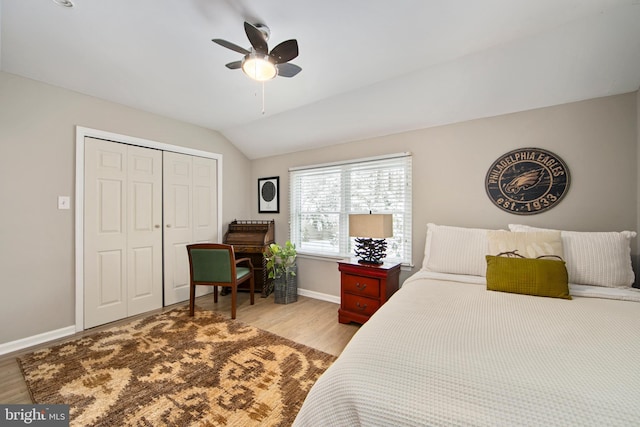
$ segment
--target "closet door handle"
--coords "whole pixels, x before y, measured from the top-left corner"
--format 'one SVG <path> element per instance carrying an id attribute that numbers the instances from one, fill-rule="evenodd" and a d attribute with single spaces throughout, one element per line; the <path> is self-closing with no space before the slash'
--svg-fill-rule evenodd
<path id="1" fill-rule="evenodd" d="M 171 224 L 167 224 L 166 226 L 167 228 L 171 228 Z"/>
<path id="2" fill-rule="evenodd" d="M 159 226 L 161 225 L 157 224 L 153 226 L 155 227 L 153 228 L 157 228 L 156 229 L 161 227 Z"/>

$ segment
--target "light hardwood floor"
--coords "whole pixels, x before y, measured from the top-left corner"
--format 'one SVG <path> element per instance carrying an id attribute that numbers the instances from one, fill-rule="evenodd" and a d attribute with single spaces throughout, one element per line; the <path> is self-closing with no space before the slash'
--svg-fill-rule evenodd
<path id="1" fill-rule="evenodd" d="M 358 329 L 359 325 L 338 323 L 337 304 L 300 296 L 297 302 L 288 304 L 274 304 L 273 294 L 266 298 L 256 295 L 255 304 L 250 306 L 248 293 L 239 293 L 236 320 L 276 334 L 336 356 L 340 353 Z M 127 322 L 133 319 L 169 310 L 187 304 L 182 303 L 84 331 L 65 338 L 6 355 L 0 356 L 0 404 L 28 404 L 32 402 L 18 364 L 16 358 L 31 351 L 74 339 Z M 213 295 L 205 295 L 196 300 L 196 310 L 211 310 L 222 314 L 230 319 L 230 295 L 220 297 L 218 304 L 213 304 Z"/>

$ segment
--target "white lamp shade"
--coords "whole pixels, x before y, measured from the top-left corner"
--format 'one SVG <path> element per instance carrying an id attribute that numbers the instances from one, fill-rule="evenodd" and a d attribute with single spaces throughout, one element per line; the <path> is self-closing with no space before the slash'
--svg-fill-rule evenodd
<path id="1" fill-rule="evenodd" d="M 349 214 L 349 235 L 352 237 L 372 238 L 381 239 L 393 236 L 393 214 Z"/>

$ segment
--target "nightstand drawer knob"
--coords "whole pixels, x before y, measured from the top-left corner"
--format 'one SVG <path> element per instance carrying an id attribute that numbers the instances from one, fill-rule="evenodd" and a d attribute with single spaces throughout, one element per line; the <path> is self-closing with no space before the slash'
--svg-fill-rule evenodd
<path id="1" fill-rule="evenodd" d="M 367 304 L 361 305 L 359 301 L 357 303 L 356 301 L 356 306 L 359 310 L 363 311 L 366 310 L 367 306 Z"/>
<path id="2" fill-rule="evenodd" d="M 362 284 L 358 282 L 357 282 L 355 286 L 360 290 L 364 290 L 367 286 L 367 284 L 366 283 L 362 283 Z"/>

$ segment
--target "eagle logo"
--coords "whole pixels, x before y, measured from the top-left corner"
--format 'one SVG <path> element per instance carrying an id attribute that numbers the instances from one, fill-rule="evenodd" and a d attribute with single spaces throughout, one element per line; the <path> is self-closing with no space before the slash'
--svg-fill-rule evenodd
<path id="1" fill-rule="evenodd" d="M 517 176 L 504 186 L 504 190 L 506 193 L 517 194 L 522 190 L 527 190 L 534 187 L 541 182 L 544 174 L 544 169 L 540 168 L 540 169 L 531 170 L 523 173 Z"/>

